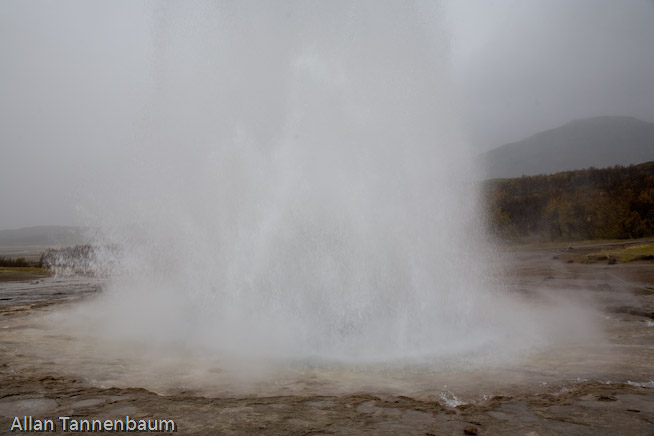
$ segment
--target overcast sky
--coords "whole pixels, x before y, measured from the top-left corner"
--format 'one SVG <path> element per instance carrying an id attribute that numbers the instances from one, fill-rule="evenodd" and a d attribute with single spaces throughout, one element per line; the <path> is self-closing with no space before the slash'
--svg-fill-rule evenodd
<path id="1" fill-rule="evenodd" d="M 102 202 L 106 193 L 127 190 L 120 176 L 145 158 L 136 145 L 149 134 L 138 126 L 150 122 L 158 87 L 172 58 L 176 64 L 212 69 L 217 63 L 185 63 L 185 46 L 176 47 L 176 32 L 166 30 L 167 26 L 194 30 L 199 42 L 203 37 L 203 24 L 212 17 L 206 14 L 207 4 L 187 2 L 167 9 L 184 8 L 180 22 L 169 24 L 176 11 L 162 12 L 160 4 L 131 1 L 70 1 L 50 2 L 0 1 L 0 229 L 52 224 L 66 225 L 84 223 L 84 202 Z M 654 1 L 650 0 L 496 0 L 452 1 L 434 9 L 440 18 L 433 25 L 446 30 L 450 56 L 447 62 L 458 97 L 457 110 L 471 148 L 483 151 L 580 118 L 602 115 L 627 115 L 654 122 Z M 266 30 L 266 23 L 259 23 L 252 31 Z M 204 93 L 191 94 L 201 105 Z M 256 47 L 266 57 L 266 47 Z"/>
<path id="2" fill-rule="evenodd" d="M 545 0 L 541 1 L 505 0 L 468 0 L 447 2 L 456 79 L 463 94 L 464 112 L 473 145 L 481 150 L 518 140 L 544 129 L 555 127 L 573 119 L 604 115 L 619 115 L 632 116 L 648 121 L 654 121 L 654 0 L 621 1 L 603 0 Z"/>

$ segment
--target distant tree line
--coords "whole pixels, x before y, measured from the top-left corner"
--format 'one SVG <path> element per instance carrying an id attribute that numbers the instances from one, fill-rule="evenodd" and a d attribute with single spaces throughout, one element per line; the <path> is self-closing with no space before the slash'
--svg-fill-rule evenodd
<path id="1" fill-rule="evenodd" d="M 0 267 L 14 267 L 12 268 L 21 267 L 40 267 L 39 262 L 33 262 L 27 261 L 24 257 L 12 258 L 4 257 L 0 257 Z"/>
<path id="2" fill-rule="evenodd" d="M 654 235 L 654 161 L 626 167 L 618 166 L 602 169 L 592 168 L 558 173 L 550 175 L 526 176 L 508 179 L 495 179 L 484 182 L 483 192 L 489 228 L 493 234 L 503 239 L 514 240 L 547 240 L 551 241 L 597 239 L 624 239 L 645 237 Z"/>
<path id="3" fill-rule="evenodd" d="M 22 257 L 15 258 L 5 257 L 0 257 L 0 267 L 35 267 L 49 269 L 66 269 L 80 271 L 90 271 L 97 259 L 96 248 L 90 245 L 86 244 L 60 248 L 47 248 L 41 255 L 38 261 L 29 261 Z"/>
<path id="4" fill-rule="evenodd" d="M 120 255 L 121 249 L 116 245 L 108 245 L 96 246 L 88 244 L 57 248 L 48 248 L 41 255 L 38 261 L 29 261 L 22 257 L 16 258 L 0 257 L 0 267 L 37 267 L 51 270 L 58 275 L 73 275 L 80 274 L 87 275 L 106 274 L 115 264 Z"/>

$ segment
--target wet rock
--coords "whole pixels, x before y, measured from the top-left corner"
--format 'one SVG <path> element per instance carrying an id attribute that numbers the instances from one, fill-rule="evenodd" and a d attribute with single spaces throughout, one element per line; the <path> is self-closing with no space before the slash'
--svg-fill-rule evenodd
<path id="1" fill-rule="evenodd" d="M 29 415 L 45 415 L 53 413 L 56 409 L 58 405 L 57 401 L 53 399 L 43 398 L 28 398 L 13 399 L 11 398 L 0 400 L 0 416 L 11 417 Z"/>

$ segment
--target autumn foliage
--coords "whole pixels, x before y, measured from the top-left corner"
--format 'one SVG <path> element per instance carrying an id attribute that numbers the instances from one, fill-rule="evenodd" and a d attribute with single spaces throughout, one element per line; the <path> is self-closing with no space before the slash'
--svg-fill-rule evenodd
<path id="1" fill-rule="evenodd" d="M 645 237 L 654 235 L 654 161 L 626 167 L 618 166 L 601 169 L 592 168 L 558 173 L 550 175 L 525 176 L 518 178 L 488 180 L 484 185 L 484 195 L 489 227 L 493 234 L 503 239 L 514 240 L 545 240 L 549 241 L 601 239 L 624 239 Z"/>

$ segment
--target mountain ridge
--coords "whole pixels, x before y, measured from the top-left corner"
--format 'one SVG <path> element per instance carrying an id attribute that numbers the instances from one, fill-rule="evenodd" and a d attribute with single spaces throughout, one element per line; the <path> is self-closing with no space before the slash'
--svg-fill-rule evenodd
<path id="1" fill-rule="evenodd" d="M 599 168 L 640 163 L 654 160 L 654 123 L 643 121 L 633 117 L 619 116 L 603 116 L 571 121 L 561 126 L 539 132 L 522 140 L 506 144 L 479 155 L 480 163 L 485 172 L 485 179 L 519 177 L 523 175 L 550 174 L 558 172 L 595 167 Z"/>
<path id="2" fill-rule="evenodd" d="M 84 236 L 88 229 L 84 227 L 68 226 L 52 226 L 33 226 L 15 229 L 6 229 L 0 230 L 0 246 L 56 246 L 73 245 L 85 242 L 86 238 Z"/>

